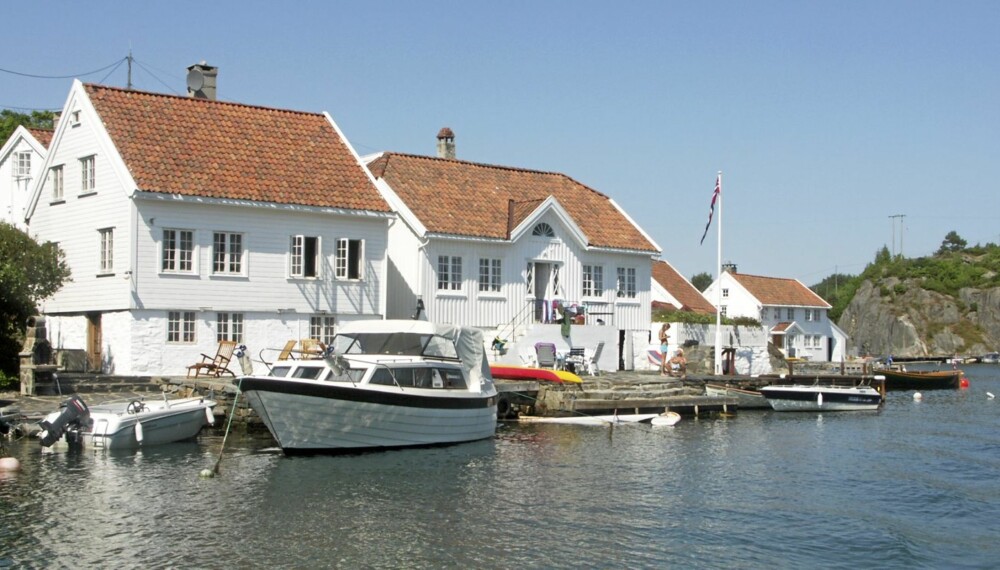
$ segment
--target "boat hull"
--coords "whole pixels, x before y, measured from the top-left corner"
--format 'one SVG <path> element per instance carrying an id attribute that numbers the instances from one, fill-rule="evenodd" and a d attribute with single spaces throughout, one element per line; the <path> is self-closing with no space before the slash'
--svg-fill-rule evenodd
<path id="1" fill-rule="evenodd" d="M 769 409 L 771 407 L 767 400 L 759 391 L 743 389 L 727 386 L 705 384 L 706 395 L 716 397 L 728 397 L 737 399 L 737 406 L 742 409 Z"/>
<path id="2" fill-rule="evenodd" d="M 876 373 L 884 376 L 886 390 L 891 391 L 922 390 L 949 389 L 959 389 L 962 375 L 962 370 L 930 371 L 912 371 L 880 370 Z"/>
<path id="3" fill-rule="evenodd" d="M 457 393 L 444 394 L 439 390 L 385 386 L 354 385 L 264 377 L 247 377 L 240 380 L 240 388 L 284 452 L 290 454 L 330 453 L 453 444 L 493 437 L 496 427 L 497 398 L 495 391 L 485 394 Z"/>
<path id="4" fill-rule="evenodd" d="M 761 392 L 775 411 L 853 411 L 876 410 L 882 405 L 882 397 L 880 393 L 871 387 L 844 388 L 838 387 L 794 386 L 773 386 L 762 387 Z"/>

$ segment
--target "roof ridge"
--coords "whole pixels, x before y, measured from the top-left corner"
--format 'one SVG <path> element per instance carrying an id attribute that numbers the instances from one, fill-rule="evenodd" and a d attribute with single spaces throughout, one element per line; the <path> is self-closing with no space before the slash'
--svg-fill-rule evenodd
<path id="1" fill-rule="evenodd" d="M 193 102 L 200 104 L 210 104 L 231 106 L 268 111 L 323 117 L 324 112 L 315 112 L 251 104 L 232 101 L 203 99 L 188 97 L 187 96 L 124 88 L 91 83 L 83 83 L 84 87 L 89 89 L 114 91 L 124 93 L 131 93 L 146 96 L 167 98 Z"/>

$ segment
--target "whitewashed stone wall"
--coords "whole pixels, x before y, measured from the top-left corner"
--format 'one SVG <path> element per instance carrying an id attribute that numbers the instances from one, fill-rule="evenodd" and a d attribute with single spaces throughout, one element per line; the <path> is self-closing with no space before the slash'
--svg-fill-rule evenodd
<path id="1" fill-rule="evenodd" d="M 743 375 L 756 375 L 772 373 L 767 347 L 768 341 L 767 331 L 762 327 L 755 327 L 722 325 L 721 347 L 736 347 L 736 373 Z M 714 347 L 716 336 L 716 325 L 671 323 L 668 354 L 672 354 L 687 341 L 697 341 L 699 345 Z M 648 334 L 642 333 L 635 338 L 636 346 L 646 346 L 645 354 L 635 354 L 634 365 L 636 370 L 657 370 L 660 364 L 658 335 L 662 323 L 651 323 Z"/>

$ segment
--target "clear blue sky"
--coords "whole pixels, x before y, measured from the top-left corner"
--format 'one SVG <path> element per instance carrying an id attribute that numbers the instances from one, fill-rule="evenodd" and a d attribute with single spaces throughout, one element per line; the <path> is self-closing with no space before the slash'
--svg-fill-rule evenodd
<path id="1" fill-rule="evenodd" d="M 361 154 L 383 150 L 434 155 L 437 130 L 446 125 L 455 131 L 459 159 L 564 173 L 615 199 L 664 248 L 664 257 L 686 276 L 716 270 L 715 226 L 699 247 L 717 171 L 723 171 L 723 257 L 747 273 L 798 278 L 810 286 L 836 270 L 857 274 L 883 245 L 909 256 L 929 255 L 952 229 L 971 243 L 1000 242 L 1000 1 L 979 1 L 589 2 L 461 2 L 198 1 L 144 2 L 20 2 L 5 4 L 0 69 L 44 76 L 79 75 L 82 81 L 126 86 L 126 65 L 82 76 L 134 53 L 133 85 L 140 90 L 184 94 L 186 66 L 202 60 L 219 67 L 219 99 L 331 114 Z M 72 79 L 35 79 L 0 71 L 0 108 L 55 109 L 63 105 Z"/>

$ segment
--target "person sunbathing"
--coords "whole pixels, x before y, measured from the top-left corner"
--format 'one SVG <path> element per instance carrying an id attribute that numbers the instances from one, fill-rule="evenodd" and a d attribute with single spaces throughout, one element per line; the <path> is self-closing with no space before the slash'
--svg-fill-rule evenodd
<path id="1" fill-rule="evenodd" d="M 668 375 L 674 377 L 678 376 L 681 377 L 686 377 L 686 360 L 682 349 L 678 349 L 673 357 L 668 360 Z"/>

